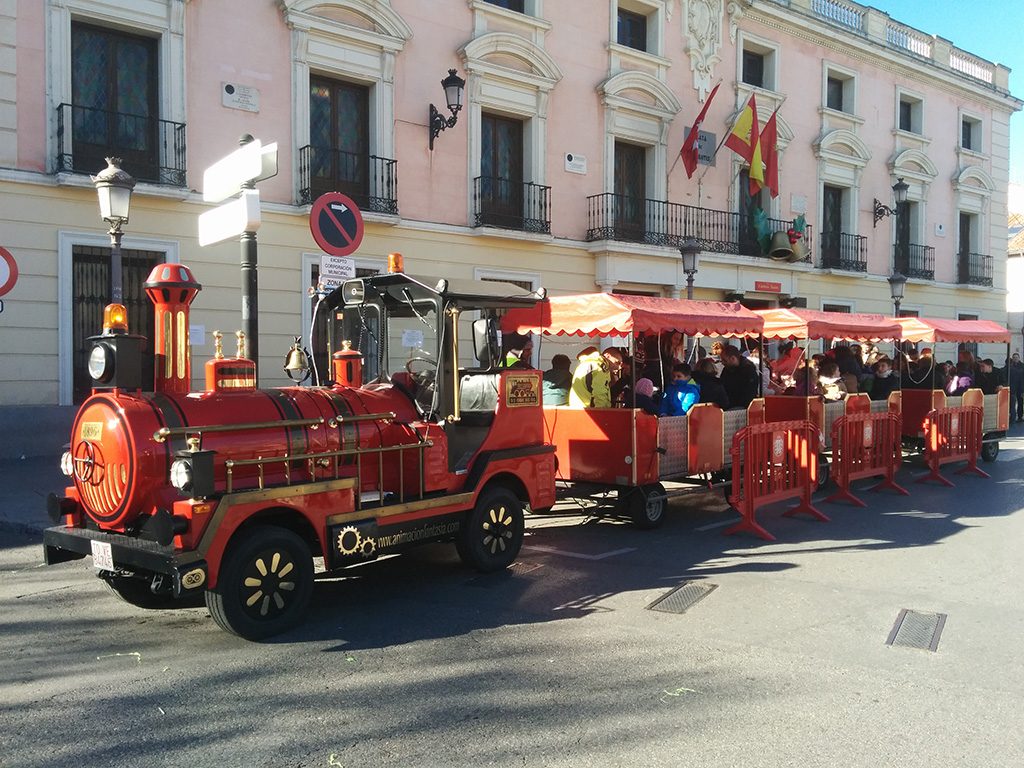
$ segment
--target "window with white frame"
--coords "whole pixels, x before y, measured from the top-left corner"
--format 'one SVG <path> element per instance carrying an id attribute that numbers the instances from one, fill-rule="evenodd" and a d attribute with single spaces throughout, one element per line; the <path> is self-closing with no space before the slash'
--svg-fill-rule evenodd
<path id="1" fill-rule="evenodd" d="M 923 135 L 923 100 L 915 95 L 900 91 L 898 95 L 897 106 L 897 122 L 896 127 L 901 131 Z"/>
<path id="2" fill-rule="evenodd" d="M 982 122 L 979 118 L 966 114 L 961 113 L 960 142 L 961 148 L 974 152 L 983 152 L 982 131 Z"/>
<path id="3" fill-rule="evenodd" d="M 663 32 L 666 22 L 666 0 L 611 0 L 611 16 L 613 24 L 611 39 L 617 45 L 657 56 L 664 55 L 664 41 Z"/>
<path id="4" fill-rule="evenodd" d="M 849 114 L 856 114 L 856 78 L 854 74 L 847 70 L 836 67 L 828 64 L 825 69 L 824 96 L 823 102 L 825 107 L 832 110 Z"/>
<path id="5" fill-rule="evenodd" d="M 393 132 L 395 59 L 412 35 L 412 29 L 389 4 L 335 0 L 280 0 L 292 37 L 292 82 L 297 84 L 292 114 L 299 161 L 294 170 L 298 202 L 311 202 L 317 184 L 328 177 L 358 186 L 367 212 L 397 215 L 397 173 Z M 350 104 L 361 104 L 365 116 L 358 121 L 365 136 L 353 137 L 342 146 L 338 139 L 324 140 L 319 130 L 323 121 L 331 122 L 335 103 L 343 109 Z"/>
<path id="6" fill-rule="evenodd" d="M 562 76 L 561 70 L 543 49 L 523 36 L 505 32 L 491 32 L 474 39 L 461 50 L 467 75 L 467 93 L 473 94 L 466 107 L 468 121 L 469 205 L 468 218 L 477 226 L 489 225 L 535 233 L 550 232 L 550 189 L 545 185 L 546 171 L 545 163 L 548 95 Z M 522 68 L 510 66 L 509 59 L 515 60 Z"/>
<path id="7" fill-rule="evenodd" d="M 739 52 L 739 68 L 741 82 L 747 85 L 771 91 L 778 91 L 778 47 L 770 42 L 754 38 L 748 35 L 743 35 Z"/>
<path id="8" fill-rule="evenodd" d="M 53 121 L 47 134 L 56 172 L 95 173 L 102 169 L 106 155 L 122 156 L 125 170 L 142 182 L 185 186 L 185 127 L 184 7 L 181 3 L 116 4 L 99 0 L 48 0 L 47 9 L 49 119 Z"/>

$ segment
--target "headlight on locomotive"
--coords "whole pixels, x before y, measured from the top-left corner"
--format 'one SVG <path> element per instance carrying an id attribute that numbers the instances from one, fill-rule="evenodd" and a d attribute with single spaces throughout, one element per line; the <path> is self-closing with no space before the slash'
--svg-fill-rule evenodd
<path id="1" fill-rule="evenodd" d="M 74 477 L 74 460 L 70 451 L 65 451 L 62 456 L 60 462 L 60 467 L 63 474 L 68 477 Z"/>
<path id="2" fill-rule="evenodd" d="M 105 343 L 99 342 L 93 347 L 88 360 L 88 373 L 95 382 L 106 384 L 112 379 L 115 369 L 115 360 L 114 350 Z"/>
<path id="3" fill-rule="evenodd" d="M 183 493 L 187 493 L 192 490 L 193 480 L 192 460 L 185 458 L 179 458 L 172 463 L 170 469 L 170 482 L 173 487 Z"/>

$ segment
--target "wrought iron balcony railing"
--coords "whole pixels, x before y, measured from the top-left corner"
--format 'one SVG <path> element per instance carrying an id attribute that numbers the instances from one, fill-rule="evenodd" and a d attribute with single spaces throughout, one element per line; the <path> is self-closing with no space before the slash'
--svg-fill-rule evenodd
<path id="1" fill-rule="evenodd" d="M 307 205 L 326 192 L 339 192 L 348 196 L 364 211 L 398 215 L 397 186 L 397 160 L 371 155 L 364 155 L 330 148 L 308 145 L 299 149 L 300 178 L 299 201 Z"/>
<path id="2" fill-rule="evenodd" d="M 958 260 L 958 283 L 963 284 L 989 286 L 993 286 L 993 264 L 992 257 L 986 254 L 972 253 L 959 253 Z"/>
<path id="3" fill-rule="evenodd" d="M 820 237 L 820 266 L 824 269 L 834 269 L 857 272 L 867 272 L 867 244 L 866 237 L 842 232 L 821 232 Z"/>
<path id="4" fill-rule="evenodd" d="M 156 118 L 127 114 L 66 103 L 57 106 L 57 147 L 56 172 L 96 173 L 104 168 L 106 156 L 122 157 L 122 167 L 139 181 L 178 186 L 186 186 L 186 124 Z"/>
<path id="5" fill-rule="evenodd" d="M 894 249 L 894 266 L 896 270 L 908 277 L 934 281 L 934 247 L 917 244 L 895 244 Z"/>
<path id="6" fill-rule="evenodd" d="M 612 193 L 605 193 L 588 197 L 588 229 L 586 235 L 588 241 L 615 240 L 673 247 L 678 247 L 685 238 L 695 238 L 704 251 L 752 256 L 764 256 L 754 228 L 753 217 L 748 214 L 701 208 L 671 202 L 635 198 Z M 768 219 L 773 231 L 786 231 L 794 225 L 792 220 Z M 810 263 L 812 250 L 812 227 L 807 225 L 804 235 L 807 254 L 802 261 Z"/>
<path id="7" fill-rule="evenodd" d="M 520 182 L 502 178 L 481 176 L 474 179 L 473 205 L 474 227 L 491 226 L 528 232 L 550 234 L 550 187 L 527 182 Z"/>

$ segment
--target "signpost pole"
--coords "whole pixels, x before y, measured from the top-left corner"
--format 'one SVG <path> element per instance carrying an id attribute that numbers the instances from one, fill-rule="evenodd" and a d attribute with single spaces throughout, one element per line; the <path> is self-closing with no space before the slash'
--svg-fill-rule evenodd
<path id="1" fill-rule="evenodd" d="M 255 231 L 247 230 L 240 235 L 241 289 L 242 294 L 241 301 L 242 327 L 245 334 L 246 356 L 254 362 L 254 383 L 258 387 L 259 356 L 258 303 L 257 235 Z M 255 139 L 250 134 L 243 134 L 239 140 L 240 147 L 250 143 Z M 241 185 L 242 189 L 255 189 L 255 180 L 249 180 Z"/>

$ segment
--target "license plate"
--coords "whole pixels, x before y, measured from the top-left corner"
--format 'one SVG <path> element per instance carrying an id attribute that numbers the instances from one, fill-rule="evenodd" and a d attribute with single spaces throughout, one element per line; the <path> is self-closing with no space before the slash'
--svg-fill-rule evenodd
<path id="1" fill-rule="evenodd" d="M 112 555 L 112 549 L 110 543 L 93 540 L 91 543 L 91 551 L 94 567 L 99 569 L 113 571 L 114 565 Z"/>

